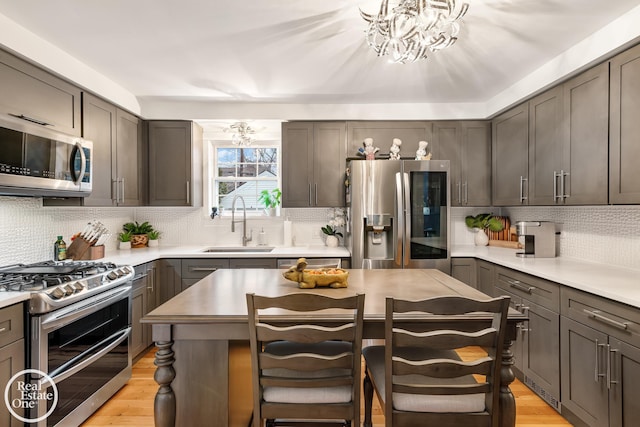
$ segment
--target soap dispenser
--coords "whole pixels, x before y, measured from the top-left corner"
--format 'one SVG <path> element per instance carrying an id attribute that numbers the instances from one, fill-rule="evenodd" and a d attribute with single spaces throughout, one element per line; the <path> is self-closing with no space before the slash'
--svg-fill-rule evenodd
<path id="1" fill-rule="evenodd" d="M 263 227 L 261 230 L 259 234 L 258 233 L 257 244 L 258 246 L 262 246 L 266 245 L 266 234 Z"/>

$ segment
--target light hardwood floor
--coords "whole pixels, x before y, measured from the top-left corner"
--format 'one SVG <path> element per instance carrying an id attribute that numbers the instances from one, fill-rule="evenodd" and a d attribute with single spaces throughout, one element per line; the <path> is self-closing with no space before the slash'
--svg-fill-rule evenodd
<path id="1" fill-rule="evenodd" d="M 154 350 L 152 349 L 134 365 L 131 380 L 117 394 L 81 426 L 86 427 L 111 426 L 123 426 L 150 427 L 154 426 L 153 415 L 153 402 L 157 387 L 153 377 L 155 371 L 154 360 Z M 527 387 L 517 380 L 510 386 L 515 397 L 517 406 L 516 427 L 563 427 L 572 426 L 565 419 L 527 388 Z M 384 418 L 376 399 L 374 397 L 373 419 L 374 427 L 384 427 Z"/>

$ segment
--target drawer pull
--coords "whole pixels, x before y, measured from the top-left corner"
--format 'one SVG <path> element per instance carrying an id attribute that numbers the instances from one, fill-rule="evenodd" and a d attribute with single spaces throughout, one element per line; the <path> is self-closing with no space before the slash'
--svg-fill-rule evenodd
<path id="1" fill-rule="evenodd" d="M 521 282 L 517 281 L 508 281 L 510 287 L 514 288 L 521 291 L 525 292 L 532 295 L 532 291 L 536 289 L 535 287 L 523 285 Z"/>
<path id="2" fill-rule="evenodd" d="M 591 311 L 583 308 L 583 312 L 587 314 L 588 317 L 595 319 L 613 326 L 623 330 L 628 330 L 628 322 L 619 322 L 615 320 L 609 318 L 600 314 L 599 311 Z"/>
<path id="3" fill-rule="evenodd" d="M 203 271 L 207 271 L 212 272 L 217 271 L 218 268 L 216 267 L 189 267 L 189 270 L 194 272 Z"/>
<path id="4" fill-rule="evenodd" d="M 0 327 L 0 333 L 4 332 L 8 329 L 6 327 L 2 327 L 1 329 Z"/>

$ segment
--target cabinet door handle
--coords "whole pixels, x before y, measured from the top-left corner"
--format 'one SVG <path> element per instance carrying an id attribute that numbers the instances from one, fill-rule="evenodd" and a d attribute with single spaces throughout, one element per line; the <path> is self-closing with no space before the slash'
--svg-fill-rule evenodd
<path id="1" fill-rule="evenodd" d="M 605 377 L 605 374 L 601 373 L 600 372 L 600 368 L 601 364 L 600 359 L 601 348 L 606 346 L 606 344 L 600 344 L 598 340 L 596 338 L 595 343 L 595 373 L 594 380 L 597 384 L 599 382 L 600 378 Z"/>
<path id="2" fill-rule="evenodd" d="M 553 173 L 553 197 L 554 203 L 557 203 L 557 201 L 559 197 L 561 198 L 562 196 L 558 196 L 558 179 L 559 175 L 555 170 Z"/>
<path id="3" fill-rule="evenodd" d="M 151 291 L 152 292 L 154 292 L 155 279 L 154 274 L 154 269 L 152 268 L 147 270 L 147 273 L 150 277 L 149 281 L 147 282 L 151 284 L 151 286 L 147 286 L 147 289 Z"/>
<path id="4" fill-rule="evenodd" d="M 4 332 L 8 329 L 6 327 L 2 327 L 1 329 L 0 327 L 0 333 Z"/>
<path id="5" fill-rule="evenodd" d="M 623 330 L 627 330 L 629 325 L 628 322 L 621 322 L 614 320 L 602 315 L 598 310 L 591 311 L 587 309 L 583 309 L 583 312 L 589 317 L 602 322 L 618 328 Z"/>
<path id="6" fill-rule="evenodd" d="M 468 183 L 466 180 L 463 185 L 464 187 L 464 204 L 467 205 L 468 203 Z"/>
<path id="7" fill-rule="evenodd" d="M 123 205 L 125 201 L 125 177 L 121 178 L 122 194 L 121 192 L 122 200 Z"/>
<path id="8" fill-rule="evenodd" d="M 620 351 L 617 349 L 611 349 L 611 347 L 608 343 L 607 348 L 608 355 L 607 362 L 607 388 L 610 389 L 613 384 L 617 384 L 620 382 L 617 380 L 613 380 L 612 377 L 612 367 L 613 363 L 612 358 L 612 354 L 616 354 Z"/>
<path id="9" fill-rule="evenodd" d="M 312 198 L 312 185 L 313 184 L 309 183 L 308 195 L 309 199 L 309 206 L 311 206 L 313 205 Z"/>
<path id="10" fill-rule="evenodd" d="M 210 271 L 212 272 L 217 271 L 218 268 L 216 267 L 189 267 L 189 271 L 195 272 L 202 271 Z"/>
<path id="11" fill-rule="evenodd" d="M 23 114 L 13 114 L 9 113 L 11 116 L 43 126 L 53 126 L 53 125 L 47 122 L 27 116 Z"/>
<path id="12" fill-rule="evenodd" d="M 528 179 L 522 176 L 520 176 L 520 202 L 523 203 L 526 199 L 527 201 L 527 196 L 524 195 L 524 182 L 527 181 L 528 181 Z"/>
<path id="13" fill-rule="evenodd" d="M 536 289 L 535 287 L 523 285 L 521 282 L 517 281 L 508 281 L 510 287 L 514 288 L 532 295 L 532 291 Z"/>
<path id="14" fill-rule="evenodd" d="M 457 185 L 458 195 L 458 204 L 462 204 L 462 202 L 461 183 L 459 182 L 455 185 Z"/>
<path id="15" fill-rule="evenodd" d="M 186 183 L 186 204 L 189 205 L 190 205 L 190 180 L 187 180 Z"/>
<path id="16" fill-rule="evenodd" d="M 571 174 L 568 172 L 564 172 L 562 169 L 561 171 L 561 179 L 560 177 L 561 183 L 561 196 L 563 199 L 570 197 L 570 195 L 566 193 L 565 188 L 565 177 L 569 176 Z"/>

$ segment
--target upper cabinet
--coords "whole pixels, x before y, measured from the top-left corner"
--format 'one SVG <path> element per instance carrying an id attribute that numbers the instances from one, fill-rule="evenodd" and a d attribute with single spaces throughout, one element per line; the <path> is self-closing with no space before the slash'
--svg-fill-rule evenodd
<path id="1" fill-rule="evenodd" d="M 611 60 L 610 99 L 610 116 L 609 193 L 610 203 L 617 204 L 640 204 L 640 169 L 637 162 L 640 156 L 640 45 L 623 52 Z"/>
<path id="2" fill-rule="evenodd" d="M 143 204 L 143 192 L 144 184 L 142 162 L 142 144 L 140 120 L 135 116 L 126 112 L 103 100 L 84 92 L 83 97 L 83 137 L 94 142 L 93 185 L 91 196 L 84 198 L 84 206 L 137 206 Z"/>
<path id="3" fill-rule="evenodd" d="M 528 103 L 524 103 L 502 114 L 494 119 L 492 123 L 492 183 L 493 205 L 498 206 L 505 206 L 526 204 L 527 198 L 528 163 L 528 126 L 529 114 Z"/>
<path id="4" fill-rule="evenodd" d="M 493 205 L 498 206 L 523 205 L 589 205 L 606 204 L 608 200 L 607 190 L 608 110 L 608 62 L 591 69 L 566 82 L 543 93 L 497 117 L 493 121 Z"/>
<path id="5" fill-rule="evenodd" d="M 55 76 L 6 52 L 0 50 L 0 113 L 10 114 L 42 125 L 54 130 L 77 136 L 81 135 L 81 89 Z"/>
<path id="6" fill-rule="evenodd" d="M 149 206 L 202 206 L 202 167 L 203 129 L 192 121 L 148 121 L 149 193 Z"/>
<path id="7" fill-rule="evenodd" d="M 301 207 L 335 207 L 344 206 L 344 191 L 346 148 L 346 122 L 285 122 L 282 126 L 282 183 L 283 189 L 282 206 L 286 208 Z"/>
<path id="8" fill-rule="evenodd" d="M 562 168 L 557 172 L 558 182 L 556 203 L 569 205 L 608 204 L 608 149 L 609 143 L 608 134 L 609 120 L 608 113 L 609 91 L 609 63 L 604 63 L 583 73 L 563 84 L 563 109 Z"/>
<path id="9" fill-rule="evenodd" d="M 400 157 L 414 158 L 420 140 L 429 142 L 427 149 L 427 153 L 432 153 L 434 159 L 444 159 L 438 155 L 437 145 L 432 139 L 432 123 L 420 121 L 349 121 L 347 124 L 348 140 L 347 153 L 347 157 L 357 157 L 358 149 L 363 147 L 363 142 L 365 138 L 372 138 L 374 146 L 379 148 L 379 154 L 388 154 L 394 138 L 401 139 L 402 143 L 400 149 Z"/>
<path id="10" fill-rule="evenodd" d="M 436 122 L 433 126 L 433 141 L 439 152 L 437 159 L 450 160 L 451 189 L 451 206 L 491 206 L 491 152 L 490 123 L 481 121 L 452 121 L 450 122 Z"/>

